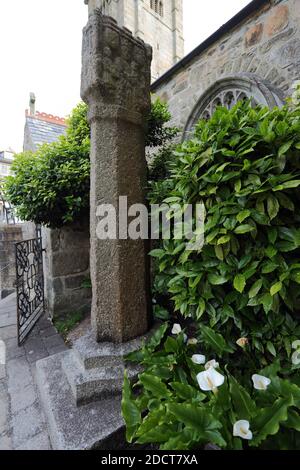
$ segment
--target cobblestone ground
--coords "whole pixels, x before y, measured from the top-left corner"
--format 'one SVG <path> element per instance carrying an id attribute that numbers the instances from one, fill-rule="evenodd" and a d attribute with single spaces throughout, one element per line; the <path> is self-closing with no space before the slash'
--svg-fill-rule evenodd
<path id="1" fill-rule="evenodd" d="M 44 450 L 51 449 L 44 416 L 40 406 L 35 378 L 35 364 L 37 360 L 62 351 L 66 349 L 64 342 L 50 321 L 45 316 L 40 319 L 23 346 L 18 347 L 17 342 L 16 309 L 16 298 L 14 293 L 0 302 L 0 340 L 4 341 L 6 348 L 6 363 L 2 364 L 0 359 L 0 450 Z"/>

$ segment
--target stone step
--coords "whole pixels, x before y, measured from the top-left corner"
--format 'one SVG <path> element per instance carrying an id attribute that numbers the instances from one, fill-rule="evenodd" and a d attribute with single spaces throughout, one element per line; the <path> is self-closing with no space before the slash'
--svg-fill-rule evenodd
<path id="1" fill-rule="evenodd" d="M 154 329 L 152 329 L 148 334 L 123 344 L 103 343 L 98 343 L 95 341 L 93 332 L 89 331 L 87 334 L 76 340 L 73 346 L 73 350 L 77 355 L 82 364 L 85 369 L 91 369 L 106 366 L 123 366 L 124 362 L 124 356 L 141 348 L 143 341 L 145 342 L 153 333 Z"/>
<path id="2" fill-rule="evenodd" d="M 99 367 L 91 369 L 84 369 L 81 362 L 72 349 L 62 358 L 62 369 L 66 375 L 69 384 L 72 390 L 77 405 L 80 405 L 88 403 L 94 400 L 104 400 L 121 394 L 122 390 L 125 368 L 129 378 L 134 379 L 142 369 L 140 366 L 136 366 L 120 364 L 114 366 L 110 365 L 103 365 Z"/>
<path id="3" fill-rule="evenodd" d="M 81 406 L 77 406 L 69 383 L 65 373 L 62 368 L 62 361 L 69 352 L 67 351 L 41 360 L 36 363 L 37 371 L 37 382 L 42 405 L 47 419 L 48 428 L 52 446 L 56 450 L 85 450 L 95 448 L 101 449 L 124 448 L 125 443 L 124 436 L 124 423 L 121 414 L 121 400 L 119 396 L 98 401 Z"/>

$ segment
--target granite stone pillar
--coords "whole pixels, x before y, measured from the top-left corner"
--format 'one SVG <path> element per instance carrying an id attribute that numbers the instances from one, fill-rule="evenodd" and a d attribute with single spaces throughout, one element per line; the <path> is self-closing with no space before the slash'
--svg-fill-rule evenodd
<path id="1" fill-rule="evenodd" d="M 99 10 L 95 10 L 90 16 L 83 34 L 82 79 L 81 92 L 82 99 L 90 106 L 88 118 L 91 126 L 91 217 L 91 250 L 90 259 L 93 296 L 92 305 L 92 324 L 96 340 L 100 342 L 123 343 L 146 333 L 149 328 L 149 308 L 147 256 L 146 241 L 125 239 L 126 234 L 119 234 L 119 196 L 128 196 L 128 206 L 145 202 L 146 169 L 145 150 L 145 124 L 147 115 L 150 109 L 150 90 L 152 49 L 142 41 L 133 37 L 129 30 L 119 28 L 113 19 L 102 15 Z M 116 239 L 101 240 L 97 237 L 96 230 L 100 219 L 97 215 L 97 210 L 101 204 L 110 204 L 115 208 L 117 217 Z M 122 212 L 121 217 L 127 216 Z"/>

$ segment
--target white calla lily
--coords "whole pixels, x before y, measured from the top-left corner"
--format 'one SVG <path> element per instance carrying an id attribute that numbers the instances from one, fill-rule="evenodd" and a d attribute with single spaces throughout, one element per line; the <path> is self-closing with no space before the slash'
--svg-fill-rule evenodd
<path id="1" fill-rule="evenodd" d="M 199 341 L 195 338 L 190 338 L 189 340 L 188 338 L 187 344 L 190 345 L 196 345 L 198 342 Z"/>
<path id="2" fill-rule="evenodd" d="M 206 360 L 206 357 L 203 355 L 200 354 L 196 354 L 192 356 L 192 362 L 196 364 L 204 364 Z"/>
<path id="3" fill-rule="evenodd" d="M 300 340 L 295 340 L 292 344 L 292 349 L 296 349 L 294 350 L 300 349 Z"/>
<path id="4" fill-rule="evenodd" d="M 204 371 L 197 374 L 197 379 L 199 386 L 202 391 L 214 391 L 220 386 L 224 383 L 224 376 L 222 375 L 213 368 L 212 367 L 207 370 Z"/>
<path id="5" fill-rule="evenodd" d="M 171 333 L 175 335 L 177 335 L 181 333 L 182 329 L 180 324 L 176 324 L 176 322 L 173 326 Z"/>
<path id="6" fill-rule="evenodd" d="M 300 349 L 297 349 L 292 355 L 292 364 L 295 365 L 299 365 L 300 363 Z"/>
<path id="7" fill-rule="evenodd" d="M 214 369 L 219 367 L 219 363 L 215 360 L 214 359 L 209 361 L 205 364 L 205 369 L 207 370 L 211 368 L 215 368 Z"/>
<path id="8" fill-rule="evenodd" d="M 254 383 L 254 388 L 258 390 L 266 390 L 269 385 L 270 385 L 271 381 L 270 379 L 264 376 L 258 374 L 254 374 L 252 377 L 253 385 Z"/>
<path id="9" fill-rule="evenodd" d="M 251 431 L 250 429 L 250 425 L 249 421 L 245 420 L 240 420 L 236 422 L 233 427 L 233 436 L 243 438 L 241 439 L 251 440 L 253 436 Z"/>

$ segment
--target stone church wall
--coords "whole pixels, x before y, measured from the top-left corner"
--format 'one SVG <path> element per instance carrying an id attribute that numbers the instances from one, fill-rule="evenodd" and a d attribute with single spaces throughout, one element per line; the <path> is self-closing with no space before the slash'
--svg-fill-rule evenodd
<path id="1" fill-rule="evenodd" d="M 258 9 L 243 21 L 230 30 L 176 71 L 167 75 L 152 85 L 152 91 L 158 95 L 169 104 L 169 108 L 172 115 L 172 124 L 184 129 L 193 110 L 207 89 L 220 79 L 245 73 L 255 76 L 263 80 L 276 90 L 283 99 L 291 93 L 291 86 L 295 80 L 300 79 L 300 0 L 267 0 L 262 7 Z"/>

